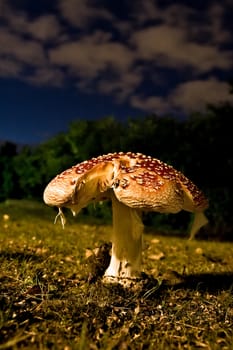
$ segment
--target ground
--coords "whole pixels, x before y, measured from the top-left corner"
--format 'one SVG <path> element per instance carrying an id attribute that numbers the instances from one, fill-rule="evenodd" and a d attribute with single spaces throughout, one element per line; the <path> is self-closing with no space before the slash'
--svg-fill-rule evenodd
<path id="1" fill-rule="evenodd" d="M 28 201 L 8 201 L 0 204 L 0 349 L 61 349 L 65 350 L 126 349 L 232 349 L 233 339 L 233 244 L 228 242 L 216 242 L 197 240 L 192 241 L 170 235 L 159 235 L 149 230 L 144 236 L 143 272 L 141 281 L 127 288 L 118 285 L 102 283 L 101 278 L 103 271 L 102 265 L 107 265 L 111 226 L 84 223 L 78 219 L 69 219 L 64 230 L 59 223 L 53 224 L 56 212 L 42 204 Z"/>

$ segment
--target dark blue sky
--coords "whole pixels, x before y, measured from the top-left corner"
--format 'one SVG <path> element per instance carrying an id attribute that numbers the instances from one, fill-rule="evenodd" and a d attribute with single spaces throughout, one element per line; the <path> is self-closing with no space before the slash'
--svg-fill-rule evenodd
<path id="1" fill-rule="evenodd" d="M 230 0 L 216 1 L 181 1 L 137 0 L 133 1 L 127 0 L 114 2 L 95 0 L 56 0 L 52 1 L 0 0 L 0 140 L 9 140 L 20 143 L 35 143 L 42 142 L 60 131 L 65 131 L 73 119 L 95 119 L 109 115 L 113 115 L 122 120 L 130 116 L 136 117 L 151 113 L 162 115 L 170 112 L 183 115 L 198 110 L 204 109 L 207 103 L 233 102 L 233 95 L 229 93 L 228 79 L 232 78 L 233 69 L 232 20 L 232 5 Z"/>
<path id="2" fill-rule="evenodd" d="M 35 144 L 46 140 L 59 132 L 66 131 L 72 121 L 76 119 L 96 119 L 111 115 L 119 119 L 123 120 L 130 116 L 137 116 L 142 113 L 126 104 L 117 104 L 108 96 L 97 95 L 93 94 L 77 93 L 77 90 L 70 87 L 59 88 L 30 86 L 26 83 L 12 79 L 2 79 L 0 86 L 1 104 L 0 108 L 1 114 L 0 140 L 8 140 L 23 144 Z"/>

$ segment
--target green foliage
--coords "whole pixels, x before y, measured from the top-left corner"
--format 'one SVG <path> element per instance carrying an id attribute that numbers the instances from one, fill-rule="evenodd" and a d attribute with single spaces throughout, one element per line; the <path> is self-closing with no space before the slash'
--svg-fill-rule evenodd
<path id="1" fill-rule="evenodd" d="M 67 132 L 59 134 L 35 148 L 27 146 L 17 152 L 16 145 L 8 142 L 0 146 L 0 201 L 9 198 L 36 198 L 41 200 L 44 187 L 58 173 L 86 159 L 110 152 L 121 151 L 141 152 L 158 158 L 172 165 L 181 171 L 192 180 L 207 194 L 210 201 L 210 207 L 207 213 L 210 220 L 209 230 L 215 236 L 221 235 L 221 238 L 232 239 L 231 234 L 233 227 L 233 218 L 230 211 L 233 206 L 233 188 L 232 184 L 233 172 L 233 164 L 232 151 L 233 147 L 232 126 L 233 121 L 232 117 L 233 107 L 227 104 L 218 107 L 210 106 L 202 113 L 195 113 L 186 120 L 181 121 L 171 116 L 161 118 L 155 115 L 134 119 L 130 118 L 125 122 L 120 122 L 111 116 L 96 120 L 76 120 L 71 123 Z M 91 207 L 85 210 L 86 214 L 109 220 L 110 214 L 110 207 L 106 204 L 94 211 Z M 151 224 L 159 222 L 167 230 L 166 217 L 153 219 L 150 214 L 145 220 Z M 178 227 L 180 219 L 172 216 L 169 220 L 174 227 Z"/>
<path id="2" fill-rule="evenodd" d="M 105 118 L 95 121 L 80 120 L 74 121 L 70 124 L 70 127 L 66 136 L 66 141 L 70 146 L 73 159 L 77 162 L 105 153 L 113 152 L 113 151 L 121 149 L 122 136 L 123 130 L 123 125 L 117 121 L 112 117 L 105 117 Z"/>

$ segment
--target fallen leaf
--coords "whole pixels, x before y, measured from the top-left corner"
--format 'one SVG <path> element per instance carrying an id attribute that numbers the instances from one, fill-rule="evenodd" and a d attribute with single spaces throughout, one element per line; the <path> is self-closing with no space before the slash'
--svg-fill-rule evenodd
<path id="1" fill-rule="evenodd" d="M 165 254 L 162 252 L 161 252 L 157 254 L 152 254 L 147 257 L 151 260 L 160 260 L 165 258 Z"/>
<path id="2" fill-rule="evenodd" d="M 150 241 L 152 244 L 156 244 L 160 243 L 160 240 L 156 238 L 155 238 Z"/>

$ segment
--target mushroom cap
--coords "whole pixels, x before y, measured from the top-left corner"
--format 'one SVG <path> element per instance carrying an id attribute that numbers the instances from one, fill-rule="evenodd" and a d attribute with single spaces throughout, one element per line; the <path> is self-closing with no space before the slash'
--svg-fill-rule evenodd
<path id="1" fill-rule="evenodd" d="M 103 193 L 113 186 L 113 179 L 114 175 L 117 171 L 120 164 L 127 165 L 128 157 L 123 154 L 125 153 L 120 152 L 118 153 L 111 153 L 84 161 L 64 171 L 49 182 L 44 191 L 43 198 L 45 203 L 51 206 L 68 207 L 77 203 L 81 196 L 77 193 L 85 188 L 87 193 L 88 189 L 94 200 L 101 193 L 101 198 Z"/>
<path id="2" fill-rule="evenodd" d="M 180 172 L 176 170 L 171 166 L 157 159 L 141 154 L 136 154 L 132 153 L 127 155 L 133 160 L 132 166 L 121 166 L 121 170 L 115 180 L 115 185 L 114 192 L 118 200 L 131 207 L 146 210 L 155 211 L 163 213 L 175 213 L 184 210 L 194 212 L 205 210 L 208 206 L 208 202 L 203 193 L 199 190 L 197 186 Z"/>
<path id="3" fill-rule="evenodd" d="M 70 208 L 74 214 L 78 213 L 82 208 L 86 207 L 89 203 L 107 199 L 109 196 L 108 190 L 112 185 L 112 174 L 113 164 L 110 162 L 101 162 L 95 158 L 81 163 L 65 171 L 58 175 L 49 183 L 45 189 L 43 197 L 44 201 L 47 205 L 53 206 Z"/>
<path id="4" fill-rule="evenodd" d="M 202 211 L 208 207 L 208 203 L 202 192 L 187 178 L 180 172 L 176 170 L 171 166 L 157 159 L 138 153 L 127 152 L 127 153 L 120 152 L 118 153 L 110 153 L 78 164 L 56 176 L 47 186 L 44 192 L 44 199 L 45 203 L 52 206 L 65 207 L 71 208 L 73 212 L 77 212 L 91 202 L 110 198 L 114 193 L 118 200 L 129 207 L 144 210 L 158 211 L 164 213 L 175 213 L 183 209 L 192 212 Z"/>

